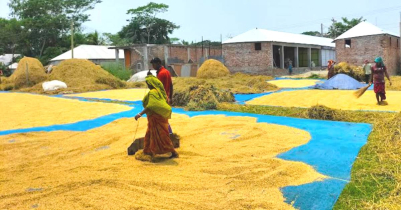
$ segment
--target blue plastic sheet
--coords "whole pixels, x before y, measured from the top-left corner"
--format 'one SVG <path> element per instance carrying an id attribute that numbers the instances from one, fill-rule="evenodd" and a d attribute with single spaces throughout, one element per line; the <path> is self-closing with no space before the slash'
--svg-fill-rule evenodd
<path id="1" fill-rule="evenodd" d="M 327 121 L 295 118 L 232 112 L 218 111 L 198 111 L 200 112 L 187 111 L 177 108 L 173 108 L 173 113 L 185 114 L 191 117 L 195 116 L 210 115 L 240 116 L 255 117 L 258 122 L 270 123 L 288 126 L 304 130 L 309 132 L 312 138 L 307 144 L 299 146 L 277 156 L 279 158 L 292 161 L 300 161 L 312 166 L 319 172 L 329 177 L 328 179 L 298 186 L 288 186 L 281 189 L 285 198 L 285 202 L 292 204 L 297 208 L 302 209 L 331 209 L 348 181 L 349 182 L 352 165 L 356 158 L 362 146 L 366 144 L 368 136 L 372 129 L 370 124 Z M 15 133 L 22 133 L 38 131 L 43 131 L 47 132 L 60 130 L 73 131 L 84 131 L 105 125 L 115 120 L 125 117 L 133 117 L 143 109 L 140 100 L 129 104 L 132 110 L 104 116 L 95 119 L 82 121 L 69 124 L 30 128 L 4 131 L 0 131 L 0 135 L 5 135 Z M 108 99 L 98 99 L 107 102 L 112 101 Z M 79 100 L 86 101 L 86 99 L 80 99 Z"/>
<path id="2" fill-rule="evenodd" d="M 313 86 L 313 88 L 318 89 L 328 90 L 332 89 L 347 90 L 354 90 L 359 89 L 366 86 L 366 84 L 363 84 L 351 77 L 347 75 L 343 74 L 338 74 L 336 75 L 325 82 L 321 84 L 316 84 L 318 85 Z"/>

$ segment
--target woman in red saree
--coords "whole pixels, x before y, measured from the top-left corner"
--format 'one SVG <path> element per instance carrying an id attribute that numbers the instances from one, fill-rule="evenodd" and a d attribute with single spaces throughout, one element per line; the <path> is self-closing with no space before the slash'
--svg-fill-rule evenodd
<path id="1" fill-rule="evenodd" d="M 372 72 L 371 75 L 370 86 L 373 82 L 374 86 L 374 92 L 376 93 L 376 97 L 378 105 L 381 105 L 386 98 L 385 85 L 385 75 L 389 81 L 390 85 L 392 85 L 392 83 L 389 76 L 386 68 L 381 57 L 377 57 L 375 60 L 376 65 L 371 68 Z"/>
<path id="2" fill-rule="evenodd" d="M 329 79 L 334 76 L 334 67 L 335 61 L 331 60 L 329 60 L 328 63 L 328 79 Z"/>
<path id="3" fill-rule="evenodd" d="M 148 94 L 143 98 L 143 104 L 144 110 L 135 116 L 135 119 L 138 120 L 143 114 L 147 115 L 148 122 L 148 126 L 145 137 L 144 142 L 144 154 L 152 156 L 160 154 L 172 153 L 171 158 L 175 158 L 178 157 L 178 153 L 175 150 L 172 142 L 170 138 L 169 127 L 168 119 L 170 119 L 172 110 L 167 101 L 167 95 L 164 89 L 163 85 L 157 78 L 152 75 L 146 76 L 146 82 L 150 90 Z"/>

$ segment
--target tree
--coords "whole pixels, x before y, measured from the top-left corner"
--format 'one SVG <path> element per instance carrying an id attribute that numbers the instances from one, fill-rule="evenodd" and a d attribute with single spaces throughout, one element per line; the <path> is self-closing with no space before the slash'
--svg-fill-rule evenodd
<path id="1" fill-rule="evenodd" d="M 321 36 L 321 33 L 317 31 L 307 31 L 302 33 L 303 35 L 316 36 Z"/>
<path id="2" fill-rule="evenodd" d="M 177 44 L 181 41 L 180 40 L 179 38 L 173 37 L 174 38 L 170 38 L 169 41 L 171 44 Z"/>
<path id="3" fill-rule="evenodd" d="M 343 22 L 337 22 L 333 17 L 332 22 L 333 22 L 331 26 L 329 28 L 328 36 L 332 38 L 335 38 L 339 36 L 348 30 L 360 23 L 365 21 L 367 20 L 362 18 L 364 17 L 356 18 L 354 18 L 350 20 L 348 18 L 344 17 L 342 19 Z"/>
<path id="4" fill-rule="evenodd" d="M 105 40 L 102 35 L 98 35 L 100 34 L 96 31 L 95 32 L 87 34 L 86 37 L 86 42 L 87 44 L 96 45 L 103 45 L 105 44 Z"/>
<path id="5" fill-rule="evenodd" d="M 203 46 L 210 46 L 208 45 L 213 46 L 221 46 L 221 42 L 219 41 L 204 40 L 203 42 Z M 199 46 L 202 45 L 202 41 L 200 42 L 194 43 L 191 45 L 195 45 Z"/>
<path id="6" fill-rule="evenodd" d="M 96 4 L 101 2 L 101 0 L 10 0 L 9 6 L 11 10 L 11 15 L 23 22 L 23 26 L 26 33 L 24 50 L 24 55 L 41 58 L 48 47 L 60 47 L 59 42 L 62 37 L 69 33 L 72 22 L 76 28 L 79 29 L 82 23 L 89 20 L 89 15 L 84 12 L 94 8 Z"/>
<path id="7" fill-rule="evenodd" d="M 7 53 L 12 54 L 14 55 L 17 50 L 22 46 L 22 42 L 24 41 L 24 29 L 22 26 L 22 22 L 14 18 L 12 19 L 7 20 L 7 19 L 0 18 L 0 46 L 1 50 L 0 54 Z"/>
<path id="8" fill-rule="evenodd" d="M 128 10 L 126 13 L 134 16 L 131 19 L 129 24 L 123 28 L 119 35 L 123 38 L 127 38 L 134 43 L 151 43 L 160 44 L 169 42 L 168 34 L 171 34 L 174 30 L 180 27 L 171 22 L 163 19 L 157 18 L 157 14 L 166 12 L 168 10 L 169 6 L 163 3 L 159 4 L 152 2 L 148 4 L 137 8 Z"/>
<path id="9" fill-rule="evenodd" d="M 121 38 L 119 34 L 103 33 L 103 36 L 105 40 L 105 44 L 109 45 L 120 46 L 128 45 L 129 44 L 129 40 L 125 39 L 126 38 Z"/>

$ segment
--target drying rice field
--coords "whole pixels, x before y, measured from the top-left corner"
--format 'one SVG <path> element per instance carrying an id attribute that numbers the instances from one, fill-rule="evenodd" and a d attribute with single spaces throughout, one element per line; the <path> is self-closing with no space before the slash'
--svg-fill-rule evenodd
<path id="1" fill-rule="evenodd" d="M 122 105 L 114 104 L 108 104 L 93 102 L 90 103 L 74 100 L 23 93 L 0 93 L 0 97 L 1 101 L 0 106 L 0 131 L 16 129 L 21 129 L 33 127 L 38 127 L 62 124 L 73 123 L 79 121 L 92 119 L 111 114 L 130 110 L 131 108 Z"/>
<path id="2" fill-rule="evenodd" d="M 180 159 L 160 159 L 156 162 L 142 162 L 127 154 L 127 149 L 134 139 L 144 136 L 147 124 L 146 118 L 141 118 L 137 123 L 132 117 L 142 109 L 140 101 L 146 93 L 147 89 L 119 89 L 58 96 L 54 97 L 21 93 L 0 92 L 0 121 L 2 125 L 0 129 L 0 209 L 199 209 L 307 209 L 314 205 L 332 208 L 343 189 L 350 180 L 350 170 L 359 150 L 365 143 L 370 130 L 369 125 L 364 125 L 323 121 L 314 122 L 302 121 L 295 126 L 294 119 L 274 117 L 263 120 L 247 113 L 229 116 L 206 111 L 198 113 L 175 109 L 170 123 L 174 132 L 181 136 Z M 321 80 L 276 80 L 268 82 L 283 90 L 247 101 L 248 105 L 261 105 L 287 107 L 310 107 L 316 105 L 324 105 L 331 108 L 349 110 L 401 111 L 401 93 L 396 91 L 387 91 L 388 106 L 376 106 L 373 91 L 368 91 L 359 99 L 354 98 L 353 91 L 325 90 L 284 90 L 302 88 L 314 85 Z M 320 157 L 333 155 L 336 147 L 341 152 L 351 152 L 335 162 Z M 356 127 L 352 132 L 338 135 L 352 126 Z M 332 174 L 347 168 L 339 178 Z M 81 98 L 99 100 L 95 102 L 77 100 Z M 72 131 L 63 125 L 76 125 Z M 336 127 L 335 131 L 327 132 L 329 127 Z M 101 117 L 102 123 L 95 124 Z M 327 195 L 318 194 L 319 190 Z M 137 102 L 125 104 L 119 102 Z M 318 144 L 331 146 L 326 148 Z M 60 125 L 57 129 L 50 127 Z M 117 103 L 106 103 L 111 100 Z M 25 129 L 22 133 L 17 129 Z"/>
<path id="3" fill-rule="evenodd" d="M 69 94 L 64 96 L 69 97 L 77 97 L 84 98 L 101 99 L 105 99 L 123 101 L 135 101 L 142 100 L 147 93 L 148 93 L 148 89 L 141 89 L 137 88 L 139 89 L 121 89 L 102 91 L 91 92 L 76 94 Z"/>
<path id="4" fill-rule="evenodd" d="M 256 122 L 255 118 L 241 117 L 207 116 L 190 118 L 184 115 L 174 115 L 171 124 L 181 137 L 182 145 L 178 151 L 181 155 L 179 159 L 169 160 L 157 163 L 139 162 L 134 157 L 126 155 L 126 148 L 133 141 L 135 120 L 131 118 L 121 119 L 101 127 L 84 132 L 58 131 L 8 135 L 0 137 L 2 166 L 1 209 L 27 209 L 35 206 L 44 209 L 80 209 L 84 208 L 97 209 L 267 209 L 295 209 L 285 202 L 279 188 L 291 185 L 301 185 L 326 178 L 312 167 L 302 162 L 286 161 L 275 157 L 276 155 L 297 146 L 307 143 L 311 138 L 308 132 L 284 126 Z M 146 119 L 140 119 L 138 133 L 144 134 L 146 127 Z M 267 130 L 280 130 L 284 132 L 264 132 Z"/>
<path id="5" fill-rule="evenodd" d="M 299 185 L 324 180 L 326 176 L 316 171 L 313 167 L 302 162 L 286 161 L 275 157 L 279 154 L 307 143 L 311 138 L 310 134 L 303 130 L 286 126 L 258 122 L 253 117 L 227 117 L 222 115 L 190 117 L 180 114 L 174 114 L 170 123 L 177 134 L 181 136 L 180 158 L 153 163 L 136 161 L 133 156 L 127 156 L 126 149 L 133 141 L 136 123 L 132 117 L 119 119 L 100 127 L 84 131 L 68 131 L 60 130 L 0 135 L 1 180 L 0 209 L 27 209 L 31 208 L 50 209 L 79 209 L 83 208 L 100 209 L 150 209 L 234 209 L 243 208 L 258 209 L 295 209 L 286 202 L 280 188 L 288 186 Z M 2 130 L 72 123 L 109 114 L 130 110 L 129 106 L 97 102 L 91 102 L 29 94 L 13 93 L 0 93 L 7 103 L 2 103 L 0 110 L 4 110 L 13 102 L 18 101 L 9 112 L 2 112 Z M 138 125 L 138 137 L 143 136 L 146 129 L 147 119 L 141 118 Z M 119 95 L 112 91 L 102 91 L 97 93 L 87 93 L 97 98 Z M 268 130 L 282 132 L 264 132 Z M 130 93 L 137 91 L 125 90 Z"/>
<path id="6" fill-rule="evenodd" d="M 264 96 L 248 101 L 247 104 L 252 105 L 263 105 L 289 107 L 299 107 L 308 108 L 317 105 L 323 105 L 334 109 L 351 110 L 364 110 L 387 111 L 394 111 L 398 112 L 401 111 L 401 91 L 387 91 L 387 100 L 388 105 L 377 105 L 375 94 L 372 90 L 368 90 L 363 96 L 358 99 L 354 97 L 353 93 L 356 92 L 351 90 L 297 90 L 295 91 L 283 91 Z"/>

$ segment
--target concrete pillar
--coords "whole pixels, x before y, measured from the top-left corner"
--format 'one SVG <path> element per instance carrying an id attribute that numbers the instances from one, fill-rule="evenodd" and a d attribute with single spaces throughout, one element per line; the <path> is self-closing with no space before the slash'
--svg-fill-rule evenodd
<path id="1" fill-rule="evenodd" d="M 169 55 L 169 51 L 168 46 L 164 46 L 164 57 L 166 68 L 169 64 L 168 61 Z"/>
<path id="2" fill-rule="evenodd" d="M 311 68 L 311 48 L 307 48 L 307 52 L 308 62 L 308 67 Z"/>
<path id="3" fill-rule="evenodd" d="M 295 53 L 294 58 L 294 67 L 299 68 L 299 48 L 297 47 L 295 47 L 295 51 L 294 55 Z"/>
<path id="4" fill-rule="evenodd" d="M 119 63 L 119 49 L 115 49 L 115 58 L 116 56 L 115 60 L 116 58 L 116 63 Z"/>
<path id="5" fill-rule="evenodd" d="M 284 59 L 285 61 L 284 56 L 285 56 L 284 53 L 284 46 L 281 46 L 280 51 L 280 68 L 283 69 L 284 69 Z"/>
<path id="6" fill-rule="evenodd" d="M 187 62 L 191 59 L 190 52 L 190 48 L 191 47 L 187 46 Z"/>
<path id="7" fill-rule="evenodd" d="M 146 44 L 143 48 L 143 58 L 144 66 L 144 70 L 148 70 L 150 69 L 149 66 L 148 49 L 147 45 Z"/>
<path id="8" fill-rule="evenodd" d="M 323 66 L 323 62 L 322 55 L 323 57 L 322 53 L 322 49 L 319 49 L 319 66 L 322 67 Z"/>

